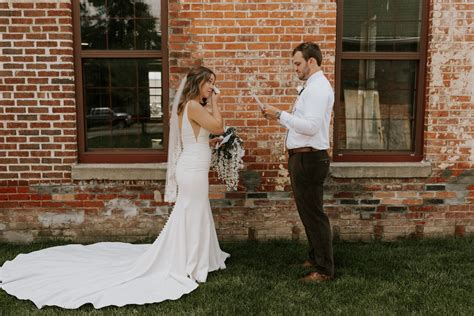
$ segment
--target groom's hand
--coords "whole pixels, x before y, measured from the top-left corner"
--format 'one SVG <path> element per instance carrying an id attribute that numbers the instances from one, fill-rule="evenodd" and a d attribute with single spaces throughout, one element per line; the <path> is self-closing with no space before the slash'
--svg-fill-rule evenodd
<path id="1" fill-rule="evenodd" d="M 262 111 L 264 115 L 267 119 L 273 118 L 277 118 L 277 113 L 281 112 L 280 111 L 279 109 L 273 106 L 269 105 L 265 105 L 263 111 Z"/>

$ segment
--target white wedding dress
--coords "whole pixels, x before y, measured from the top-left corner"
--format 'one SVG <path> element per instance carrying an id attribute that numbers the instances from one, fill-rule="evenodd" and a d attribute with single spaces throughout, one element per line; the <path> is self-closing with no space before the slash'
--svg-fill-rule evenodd
<path id="1" fill-rule="evenodd" d="M 76 244 L 49 248 L 26 254 L 20 254 L 14 260 L 5 262 L 0 269 L 0 288 L 20 299 L 29 299 L 39 308 L 52 305 L 73 309 L 87 303 L 92 303 L 96 309 L 111 305 L 119 306 L 160 302 L 166 300 L 175 300 L 197 288 L 199 282 L 205 282 L 208 272 L 225 268 L 225 260 L 230 255 L 222 251 L 219 246 L 208 197 L 208 176 L 211 153 L 208 142 L 209 132 L 202 128 L 196 138 L 187 116 L 187 107 L 183 114 L 182 134 L 183 150 L 178 160 L 176 175 L 179 190 L 175 206 L 164 228 L 153 244 L 139 245 L 115 242 L 103 242 L 85 246 Z"/>

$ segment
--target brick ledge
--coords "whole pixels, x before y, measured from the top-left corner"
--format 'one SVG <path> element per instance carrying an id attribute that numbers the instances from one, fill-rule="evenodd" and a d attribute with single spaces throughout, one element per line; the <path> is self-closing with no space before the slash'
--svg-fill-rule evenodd
<path id="1" fill-rule="evenodd" d="M 335 178 L 421 178 L 430 177 L 432 170 L 431 162 L 392 162 L 388 163 L 384 162 L 383 163 L 369 162 L 331 162 L 330 175 Z"/>
<path id="2" fill-rule="evenodd" d="M 72 165 L 72 179 L 75 180 L 152 180 L 166 180 L 166 163 L 139 163 L 137 164 L 78 164 Z"/>
<path id="3" fill-rule="evenodd" d="M 380 163 L 368 162 L 364 163 L 358 162 L 331 162 L 330 175 L 335 178 L 419 178 L 430 177 L 432 170 L 431 162 L 410 162 Z M 145 163 L 141 164 L 76 164 L 72 166 L 72 180 L 79 180 L 165 180 L 166 176 L 166 163 Z"/>

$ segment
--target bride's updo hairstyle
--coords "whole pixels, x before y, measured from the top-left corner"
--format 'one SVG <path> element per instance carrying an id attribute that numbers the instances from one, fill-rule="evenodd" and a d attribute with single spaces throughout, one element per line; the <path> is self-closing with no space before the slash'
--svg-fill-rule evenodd
<path id="1" fill-rule="evenodd" d="M 178 111 L 178 115 L 182 113 L 187 102 L 199 96 L 201 86 L 206 82 L 211 79 L 212 76 L 216 77 L 215 73 L 207 67 L 202 66 L 198 66 L 190 70 L 188 74 L 187 73 L 187 78 L 186 82 L 181 99 L 179 103 L 177 111 Z M 203 99 L 202 105 L 207 104 L 206 99 Z"/>

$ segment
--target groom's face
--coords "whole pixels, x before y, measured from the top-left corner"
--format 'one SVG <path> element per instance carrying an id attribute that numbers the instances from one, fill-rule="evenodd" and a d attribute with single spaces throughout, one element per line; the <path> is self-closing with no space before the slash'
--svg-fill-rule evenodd
<path id="1" fill-rule="evenodd" d="M 297 51 L 294 55 L 293 58 L 293 62 L 297 75 L 300 80 L 307 80 L 309 76 L 310 72 L 310 68 L 307 61 L 304 58 L 301 52 Z"/>

